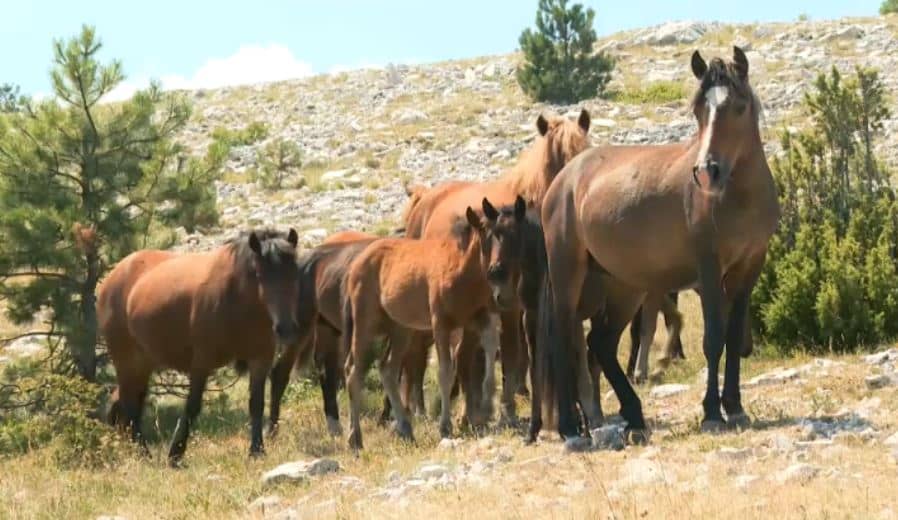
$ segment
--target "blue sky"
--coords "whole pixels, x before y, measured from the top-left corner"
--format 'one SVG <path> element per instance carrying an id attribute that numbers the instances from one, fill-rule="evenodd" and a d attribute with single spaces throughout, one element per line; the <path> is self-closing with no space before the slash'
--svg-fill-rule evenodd
<path id="1" fill-rule="evenodd" d="M 105 56 L 122 59 L 129 82 L 126 88 L 142 85 L 149 78 L 161 79 L 169 87 L 196 87 L 279 79 L 335 70 L 407 62 L 427 62 L 509 52 L 517 48 L 517 38 L 523 28 L 533 25 L 537 0 L 454 0 L 439 2 L 428 0 L 290 0 L 220 1 L 170 0 L 136 1 L 121 0 L 18 0 L 3 4 L 0 29 L 0 82 L 16 82 L 26 93 L 44 93 L 50 90 L 48 77 L 52 39 L 77 34 L 82 23 L 95 25 L 105 45 Z M 717 20 L 731 22 L 792 20 L 804 12 L 814 19 L 875 15 L 881 0 L 661 0 L 587 0 L 580 2 L 597 10 L 596 31 L 601 35 L 673 20 Z"/>

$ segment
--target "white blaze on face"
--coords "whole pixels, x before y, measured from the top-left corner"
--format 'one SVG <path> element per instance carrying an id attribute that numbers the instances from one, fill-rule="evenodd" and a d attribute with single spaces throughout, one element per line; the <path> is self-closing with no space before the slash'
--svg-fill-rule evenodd
<path id="1" fill-rule="evenodd" d="M 722 86 L 716 86 L 711 88 L 706 92 L 705 96 L 708 109 L 708 119 L 702 137 L 702 141 L 697 163 L 700 167 L 705 163 L 705 159 L 711 142 L 712 135 L 718 109 L 727 100 L 729 93 L 728 87 Z"/>

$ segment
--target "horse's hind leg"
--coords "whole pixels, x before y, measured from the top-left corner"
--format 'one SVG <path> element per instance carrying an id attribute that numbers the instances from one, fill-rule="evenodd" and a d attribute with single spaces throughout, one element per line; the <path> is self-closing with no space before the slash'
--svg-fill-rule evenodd
<path id="1" fill-rule="evenodd" d="M 115 391 L 115 395 L 109 411 L 108 419 L 111 424 L 124 427 L 130 430 L 131 440 L 139 445 L 141 452 L 145 455 L 149 455 L 145 437 L 142 431 L 142 416 L 148 389 L 148 384 L 152 368 L 139 357 L 135 355 L 125 361 L 120 354 L 112 357 L 116 370 L 118 387 Z"/>
<path id="2" fill-rule="evenodd" d="M 635 314 L 630 324 L 630 330 L 629 328 L 631 345 L 628 360 L 626 374 L 628 378 L 633 379 L 635 370 L 637 365 L 640 344 L 640 340 L 644 311 L 641 305 Z"/>
<path id="3" fill-rule="evenodd" d="M 208 373 L 204 372 L 199 372 L 190 374 L 189 392 L 184 411 L 177 424 L 172 440 L 169 451 L 169 464 L 176 467 L 180 462 L 186 449 L 187 440 L 188 440 L 191 426 L 200 412 L 202 407 L 202 398 L 205 390 L 208 377 Z"/>
<path id="4" fill-rule="evenodd" d="M 663 356 L 657 359 L 658 367 L 652 374 L 652 378 L 660 376 L 674 359 L 685 359 L 682 349 L 682 345 L 680 341 L 680 335 L 682 327 L 682 316 L 679 312 L 673 300 L 667 294 L 661 301 L 661 312 L 663 313 L 668 334 Z"/>
<path id="5" fill-rule="evenodd" d="M 530 426 L 526 442 L 531 443 L 536 442 L 542 427 L 542 407 L 544 379 L 542 354 L 537 343 L 538 323 L 538 311 L 528 309 L 524 311 L 523 319 L 525 336 L 530 352 L 531 408 Z"/>
<path id="6" fill-rule="evenodd" d="M 647 442 L 648 436 L 640 399 L 632 387 L 617 358 L 618 343 L 620 336 L 628 321 L 632 319 L 633 313 L 638 303 L 638 295 L 629 292 L 617 287 L 608 287 L 609 291 L 608 305 L 604 311 L 591 318 L 592 327 L 587 342 L 602 370 L 611 385 L 621 404 L 621 415 L 627 422 L 628 440 L 635 443 Z"/>
<path id="7" fill-rule="evenodd" d="M 389 334 L 390 349 L 388 354 L 381 364 L 380 371 L 384 390 L 390 402 L 396 422 L 395 430 L 400 438 L 412 441 L 414 440 L 410 421 L 404 403 L 400 400 L 399 385 L 399 377 L 409 344 L 411 333 L 394 323 L 390 328 Z"/>
<path id="8" fill-rule="evenodd" d="M 593 369 L 594 362 L 585 342 L 582 327 L 582 322 L 576 322 L 580 325 L 579 333 L 575 333 L 573 339 L 577 346 L 578 359 L 577 382 L 578 399 L 582 412 L 585 416 L 588 428 L 598 427 L 603 422 L 603 413 L 601 407 L 601 398 L 599 394 L 599 381 Z"/>
<path id="9" fill-rule="evenodd" d="M 263 433 L 264 393 L 266 380 L 271 369 L 271 364 L 270 360 L 255 360 L 250 365 L 250 385 L 249 411 L 251 422 L 251 431 L 250 456 L 258 456 L 264 454 Z"/>
<path id="10" fill-rule="evenodd" d="M 653 343 L 657 325 L 657 315 L 661 308 L 661 302 L 666 296 L 662 294 L 650 294 L 646 298 L 642 306 L 642 315 L 641 326 L 639 332 L 640 337 L 638 355 L 636 367 L 633 377 L 634 384 L 642 384 L 647 381 L 648 373 L 648 364 L 649 354 Z"/>
<path id="11" fill-rule="evenodd" d="M 423 385 L 429 354 L 429 348 L 432 341 L 429 334 L 416 331 L 411 333 L 410 343 L 403 361 L 403 369 L 401 379 L 401 396 L 404 404 L 411 414 L 421 416 L 426 416 L 426 408 L 424 400 Z"/>
<path id="12" fill-rule="evenodd" d="M 340 422 L 337 395 L 339 385 L 341 365 L 339 338 L 337 331 L 328 325 L 319 323 L 317 327 L 315 348 L 319 351 L 321 357 L 323 372 L 319 380 L 322 393 L 323 405 L 327 423 L 328 432 L 333 436 L 342 436 L 342 427 Z"/>

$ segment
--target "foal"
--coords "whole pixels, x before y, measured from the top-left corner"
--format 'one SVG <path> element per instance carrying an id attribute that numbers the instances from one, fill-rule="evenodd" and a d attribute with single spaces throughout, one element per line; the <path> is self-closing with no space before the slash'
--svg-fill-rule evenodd
<path id="1" fill-rule="evenodd" d="M 345 281 L 347 296 L 344 313 L 344 340 L 347 352 L 353 359 L 364 359 L 368 348 L 375 336 L 384 335 L 389 338 L 390 350 L 380 369 L 385 391 L 391 403 L 398 433 L 402 438 L 413 439 L 411 424 L 398 392 L 399 373 L 412 330 L 423 331 L 432 330 L 439 361 L 439 380 L 441 400 L 440 434 L 444 437 L 451 436 L 450 395 L 455 376 L 454 351 L 449 339 L 474 322 L 479 326 L 487 365 L 483 385 L 483 407 L 490 411 L 495 390 L 495 355 L 498 348 L 498 320 L 494 313 L 497 304 L 514 298 L 514 287 L 511 272 L 514 267 L 514 254 L 518 249 L 515 237 L 492 232 L 469 206 L 466 211 L 467 229 L 456 233 L 456 239 L 384 239 L 373 243 L 353 263 Z M 347 387 L 349 392 L 351 415 L 350 448 L 362 449 L 362 438 L 359 420 L 364 369 L 361 363 L 347 364 Z M 498 212 L 485 197 L 482 202 L 485 220 L 497 220 Z M 515 218 L 522 219 L 526 210 L 524 200 L 518 196 L 515 206 Z"/>

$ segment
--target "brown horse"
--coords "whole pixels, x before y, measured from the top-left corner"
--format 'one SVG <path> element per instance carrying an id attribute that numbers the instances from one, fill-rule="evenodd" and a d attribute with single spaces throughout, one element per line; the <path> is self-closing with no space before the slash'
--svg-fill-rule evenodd
<path id="1" fill-rule="evenodd" d="M 262 422 L 265 383 L 277 347 L 295 343 L 298 332 L 295 311 L 299 289 L 296 265 L 297 234 L 292 228 L 288 234 L 266 230 L 242 235 L 212 252 L 179 255 L 158 251 L 139 251 L 125 258 L 111 273 L 100 289 L 98 300 L 98 318 L 117 374 L 118 388 L 111 416 L 126 419 L 132 430 L 132 437 L 143 443 L 140 428 L 142 409 L 150 375 L 157 369 L 170 368 L 189 374 L 190 388 L 184 413 L 178 422 L 169 451 L 169 462 L 176 465 L 183 456 L 192 423 L 200 412 L 206 381 L 213 370 L 234 361 L 247 362 L 250 372 L 251 455 L 263 453 Z"/>
<path id="2" fill-rule="evenodd" d="M 449 182 L 424 191 L 419 188 L 410 191 L 410 201 L 405 214 L 406 236 L 410 238 L 443 239 L 451 236 L 453 223 L 464 214 L 467 207 L 477 207 L 481 199 L 486 197 L 497 206 L 513 205 L 518 195 L 522 196 L 528 204 L 539 203 L 558 172 L 578 154 L 589 146 L 590 114 L 583 109 L 576 121 L 560 117 L 538 117 L 536 123 L 539 135 L 531 146 L 523 152 L 517 163 L 500 178 L 487 183 L 467 182 Z M 514 422 L 516 416 L 514 395 L 523 384 L 528 366 L 528 357 L 521 341 L 521 310 L 518 300 L 514 298 L 504 304 L 501 316 L 500 354 L 504 381 L 501 400 L 503 421 Z M 480 371 L 468 366 L 467 359 L 459 362 L 459 378 L 466 395 L 466 409 L 481 401 L 477 393 L 478 385 L 464 375 L 478 376 Z M 414 348 L 407 365 L 418 367 L 411 370 L 409 380 L 423 373 L 422 367 L 426 364 L 426 348 Z M 477 336 L 473 333 L 464 335 L 465 346 L 462 351 L 472 355 L 476 352 Z M 486 415 L 475 411 L 465 411 L 468 418 Z"/>
<path id="3" fill-rule="evenodd" d="M 589 346 L 619 399 L 631 442 L 648 439 L 640 401 L 616 359 L 619 336 L 648 292 L 699 288 L 705 328 L 703 348 L 708 366 L 707 391 L 704 400 L 703 430 L 715 431 L 727 424 L 739 427 L 749 424 L 740 397 L 739 378 L 749 297 L 764 262 L 768 243 L 778 223 L 779 213 L 776 190 L 765 156 L 758 125 L 761 105 L 748 83 L 749 64 L 743 51 L 735 47 L 732 62 L 715 59 L 708 65 L 696 50 L 692 57 L 692 71 L 700 83 L 692 105 L 699 128 L 695 138 L 680 144 L 657 146 L 602 146 L 581 154 L 560 173 L 546 195 L 542 209 L 550 282 L 542 297 L 547 319 L 540 325 L 541 337 L 547 345 L 556 386 L 559 412 L 558 430 L 564 438 L 574 438 L 579 430 L 572 404 L 573 387 L 569 384 L 573 339 L 582 333 L 581 318 L 591 318 Z M 726 341 L 726 372 L 722 399 L 718 389 L 718 369 Z M 600 295 L 599 301 L 584 305 L 584 296 Z M 721 403 L 728 416 L 724 423 Z"/>
<path id="4" fill-rule="evenodd" d="M 389 354 L 381 364 L 381 377 L 395 417 L 397 433 L 403 438 L 413 439 L 411 424 L 398 394 L 399 371 L 409 345 L 409 330 L 432 331 L 439 361 L 439 382 L 442 405 L 439 430 L 444 438 L 452 434 L 450 394 L 454 377 L 453 349 L 449 339 L 473 322 L 481 329 L 481 339 L 487 365 L 483 386 L 483 408 L 490 409 L 495 388 L 493 361 L 498 344 L 497 320 L 491 311 L 498 302 L 514 299 L 514 281 L 510 275 L 517 247 L 514 237 L 488 232 L 483 220 L 469 207 L 466 212 L 467 227 L 460 220 L 451 239 L 384 239 L 373 243 L 354 261 L 346 278 L 347 296 L 344 309 L 344 344 L 354 360 L 364 359 L 368 347 L 376 336 L 387 336 L 390 344 Z M 365 367 L 356 362 L 347 366 L 347 386 L 350 398 L 351 416 L 350 447 L 361 450 L 360 411 L 362 384 Z M 485 197 L 481 203 L 487 220 L 496 220 L 498 213 Z M 519 197 L 516 206 L 522 219 L 525 209 L 524 200 Z"/>
<path id="5" fill-rule="evenodd" d="M 278 361 L 272 370 L 270 425 L 271 432 L 276 432 L 280 414 L 280 401 L 288 382 L 292 367 L 296 364 L 304 365 L 314 356 L 315 364 L 322 369 L 319 381 L 321 387 L 325 414 L 329 432 L 336 436 L 342 434 L 337 401 L 337 393 L 346 357 L 339 340 L 343 324 L 344 278 L 353 260 L 379 237 L 362 232 L 347 231 L 336 233 L 328 237 L 322 244 L 300 256 L 297 262 L 300 280 L 300 291 L 297 303 L 297 321 L 300 332 L 299 339 Z"/>

